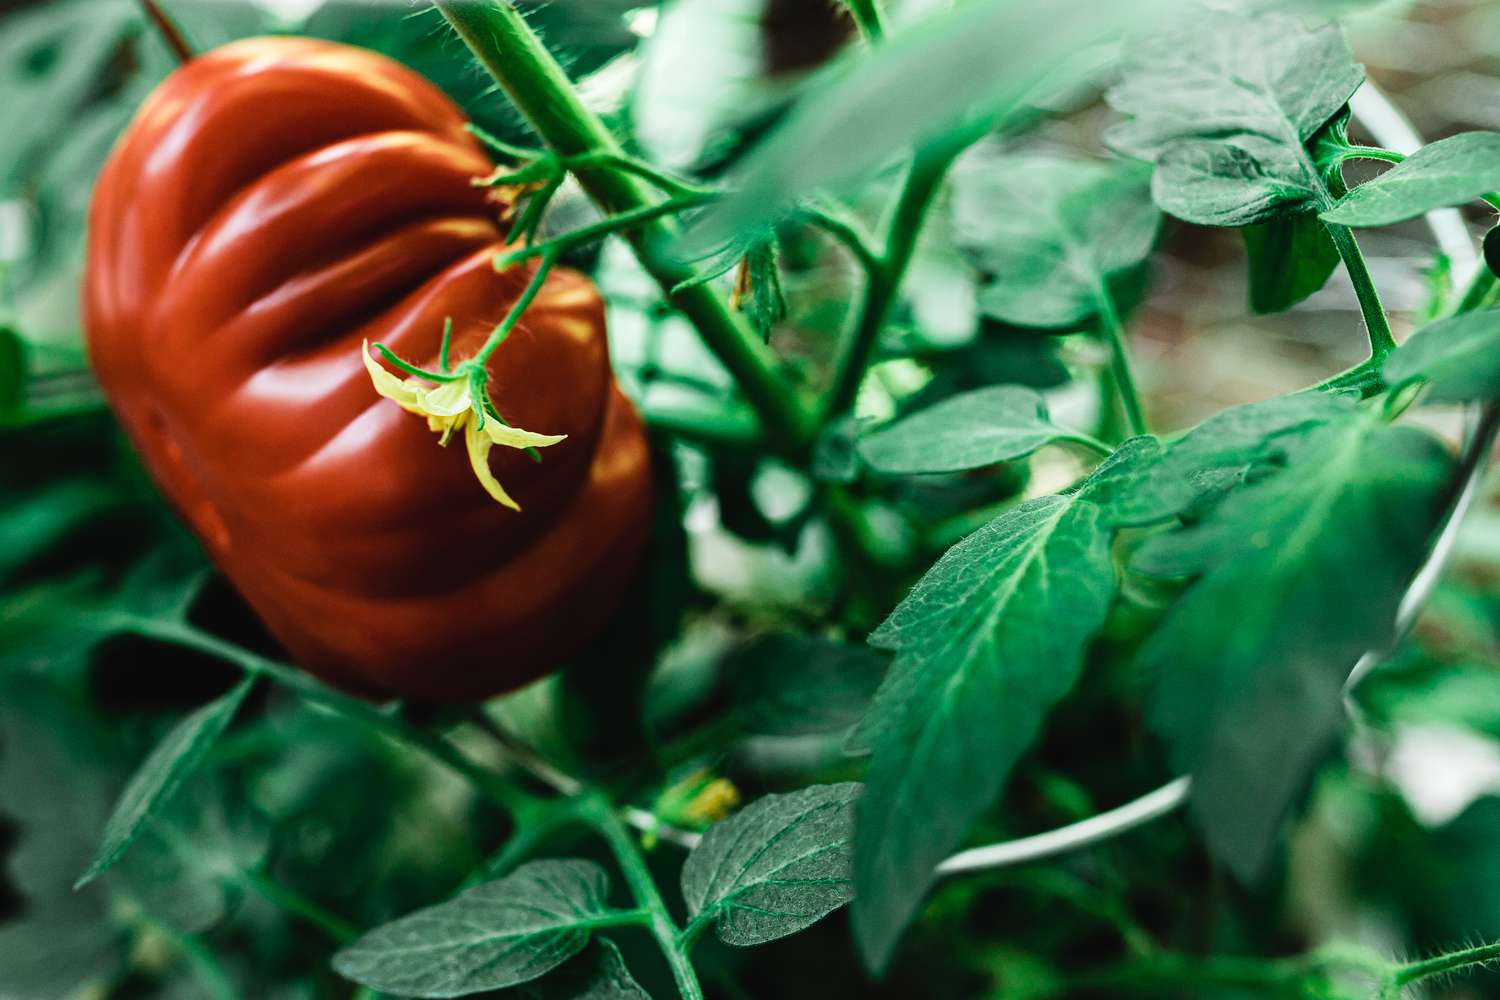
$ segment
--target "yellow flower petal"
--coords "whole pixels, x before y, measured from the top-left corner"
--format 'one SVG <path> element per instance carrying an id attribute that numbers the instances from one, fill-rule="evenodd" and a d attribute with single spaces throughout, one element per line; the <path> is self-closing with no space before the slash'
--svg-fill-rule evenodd
<path id="1" fill-rule="evenodd" d="M 564 440 L 568 435 L 551 435 L 534 432 L 506 425 L 492 416 L 487 416 L 483 431 L 493 444 L 520 449 L 551 446 Z"/>
<path id="2" fill-rule="evenodd" d="M 433 389 L 426 392 L 422 406 L 425 412 L 438 417 L 452 417 L 463 413 L 471 408 L 472 403 L 467 379 L 460 379 L 450 382 L 444 383 Z"/>
<path id="3" fill-rule="evenodd" d="M 468 454 L 472 469 L 481 484 L 493 499 L 511 509 L 519 512 L 522 508 L 505 490 L 494 476 L 490 468 L 488 459 L 493 443 L 485 433 L 477 429 L 474 421 L 469 421 L 466 427 L 465 437 Z M 487 426 L 494 421 L 486 420 Z"/>
<path id="4" fill-rule="evenodd" d="M 368 340 L 363 342 L 363 358 L 365 367 L 378 394 L 396 402 L 405 410 L 415 413 L 425 413 L 422 405 L 426 390 L 418 383 L 413 380 L 402 380 L 393 375 L 380 364 L 371 353 Z"/>

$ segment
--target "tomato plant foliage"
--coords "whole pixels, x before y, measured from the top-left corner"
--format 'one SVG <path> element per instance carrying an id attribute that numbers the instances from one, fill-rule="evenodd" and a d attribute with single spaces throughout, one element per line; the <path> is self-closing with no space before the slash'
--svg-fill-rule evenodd
<path id="1" fill-rule="evenodd" d="M 149 20 L 132 4 L 32 3 L 4 16 L 0 172 L 0 673 L 0 996 L 483 996 L 607 1000 L 676 996 L 1393 997 L 1494 961 L 1500 692 L 1494 512 L 1471 509 L 1500 415 L 1500 280 L 1455 260 L 1434 268 L 1432 302 L 1380 288 L 1360 242 L 1438 210 L 1500 201 L 1500 134 L 1462 131 L 1402 155 L 1350 110 L 1367 77 L 1341 24 L 1315 3 L 680 0 L 563 5 L 438 2 L 413 14 L 333 2 L 289 23 L 248 5 L 225 16 L 187 0 L 161 5 L 197 46 L 267 31 L 300 31 L 376 47 L 427 74 L 464 107 L 490 151 L 516 240 L 495 262 L 585 270 L 607 302 L 613 369 L 652 432 L 656 508 L 640 569 L 598 638 L 531 687 L 476 705 L 385 704 L 323 684 L 289 660 L 161 502 L 92 383 L 62 289 L 76 284 L 88 184 L 116 135 L 171 63 Z M 1435 796 L 1433 773 L 1479 760 L 1462 796 Z M 1256 345 L 1274 322 L 1288 345 L 1276 378 Z M 1238 314 L 1287 314 L 1230 336 L 1213 327 Z M 494 321 L 528 338 L 523 304 Z M 449 554 L 459 516 L 431 524 Z M 1435 574 L 1456 549 L 1463 573 Z"/>

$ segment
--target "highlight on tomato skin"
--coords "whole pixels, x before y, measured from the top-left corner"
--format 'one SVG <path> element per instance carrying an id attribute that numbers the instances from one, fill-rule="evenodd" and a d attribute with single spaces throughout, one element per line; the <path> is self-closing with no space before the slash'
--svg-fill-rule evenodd
<path id="1" fill-rule="evenodd" d="M 609 371 L 602 301 L 585 277 L 560 268 L 547 275 L 509 334 L 482 366 L 488 418 L 481 424 L 478 402 L 435 417 L 463 446 L 444 450 L 418 421 L 378 396 L 361 353 L 367 340 L 431 366 L 444 346 L 461 368 L 485 343 L 538 270 L 525 265 L 495 272 L 506 206 L 473 182 L 493 171 L 456 105 L 416 74 L 373 52 L 309 39 L 267 37 L 240 41 L 197 56 L 166 79 L 143 104 L 102 170 L 91 205 L 84 300 L 90 356 L 101 384 L 161 488 L 295 661 L 352 690 L 430 700 L 470 699 L 514 688 L 567 661 L 605 619 L 634 572 L 650 514 L 650 463 L 640 422 Z"/>

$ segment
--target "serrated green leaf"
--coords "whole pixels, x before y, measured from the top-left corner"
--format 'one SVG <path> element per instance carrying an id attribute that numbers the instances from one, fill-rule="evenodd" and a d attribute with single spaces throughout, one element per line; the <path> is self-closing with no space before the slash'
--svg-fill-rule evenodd
<path id="1" fill-rule="evenodd" d="M 1490 310 L 1480 310 L 1437 321 L 1420 329 L 1388 358 L 1383 367 L 1383 377 L 1392 385 L 1417 377 L 1427 380 L 1426 399 L 1433 402 L 1461 402 L 1500 397 L 1500 313 Z"/>
<path id="2" fill-rule="evenodd" d="M 1107 94 L 1112 107 L 1132 118 L 1110 129 L 1105 141 L 1121 153 L 1158 163 L 1152 194 L 1166 212 L 1202 225 L 1240 226 L 1264 222 L 1280 213 L 1327 207 L 1333 200 L 1325 176 L 1306 145 L 1338 114 L 1364 78 L 1336 24 L 1317 24 L 1295 15 L 1206 9 L 1183 17 L 1165 31 L 1144 36 L 1128 47 L 1121 82 Z"/>
<path id="3" fill-rule="evenodd" d="M 1150 722 L 1169 748 L 1173 765 L 1194 775 L 1193 811 L 1213 852 L 1245 880 L 1257 877 L 1268 860 L 1279 824 L 1342 725 L 1340 690 L 1360 654 L 1387 640 L 1405 584 L 1418 566 L 1441 508 L 1451 461 L 1436 440 L 1414 429 L 1389 427 L 1368 413 L 1356 413 L 1318 428 L 1292 446 L 1286 468 L 1234 493 L 1198 524 L 1151 542 L 1172 547 L 1175 564 L 1202 577 L 1178 601 L 1140 652 L 1140 665 L 1153 681 Z"/>
<path id="4" fill-rule="evenodd" d="M 1165 521 L 1238 483 L 1248 473 L 1281 457 L 1289 443 L 1325 424 L 1349 416 L 1355 407 L 1354 399 L 1341 395 L 1310 390 L 1225 409 L 1168 444 L 1146 436 L 1130 439 L 1094 472 L 1079 494 L 1102 505 L 1110 522 L 1120 527 L 1140 527 Z M 1176 575 L 1173 567 L 1151 564 L 1152 548 L 1139 549 L 1131 568 L 1162 576 Z"/>
<path id="5" fill-rule="evenodd" d="M 857 736 L 873 748 L 865 795 L 860 799 L 855 854 L 856 899 L 853 910 L 856 938 L 868 965 L 878 969 L 888 961 L 897 939 L 932 880 L 935 866 L 960 843 L 973 821 L 997 797 L 1014 763 L 1035 739 L 1047 712 L 1075 683 L 1086 646 L 1103 623 L 1116 585 L 1103 509 L 1085 498 L 1052 496 L 1033 500 L 1005 513 L 949 550 L 923 577 L 869 641 L 896 652 L 897 658 Z"/>
<path id="6" fill-rule="evenodd" d="M 974 469 L 1022 458 L 1048 444 L 1062 440 L 1077 440 L 1081 437 L 1052 423 L 1043 398 L 1032 388 L 1002 384 L 958 394 L 861 437 L 857 447 L 863 462 L 878 472 L 897 475 L 953 472 Z"/>
<path id="7" fill-rule="evenodd" d="M 764 796 L 736 815 L 712 827 L 684 864 L 680 884 L 693 918 L 714 920 L 720 940 L 739 946 L 757 945 L 800 931 L 848 902 L 852 895 L 851 861 L 855 804 L 863 789 L 857 782 L 812 786 L 793 793 Z"/>
<path id="8" fill-rule="evenodd" d="M 1382 226 L 1410 219 L 1439 208 L 1462 204 L 1500 189 L 1500 133 L 1470 131 L 1422 147 L 1399 164 L 1351 190 L 1321 216 L 1325 221 L 1355 227 Z"/>
<path id="9" fill-rule="evenodd" d="M 651 1000 L 650 996 L 631 975 L 617 947 L 606 938 L 595 938 L 583 951 L 549 974 L 514 991 L 515 1000 Z"/>
<path id="10" fill-rule="evenodd" d="M 1150 253 L 1160 228 L 1160 214 L 1150 200 L 1149 173 L 1135 165 L 1040 155 L 1008 156 L 972 155 L 956 174 L 954 205 L 958 240 L 993 279 L 979 293 L 982 312 L 1017 327 L 1074 328 L 1094 317 L 1113 277 L 1142 263 Z"/>
<path id="11" fill-rule="evenodd" d="M 1365 78 L 1337 24 L 1309 22 L 1305 17 L 1287 14 L 1200 10 L 1174 20 L 1167 30 L 1141 36 L 1127 48 L 1121 82 L 1106 94 L 1109 105 L 1132 119 L 1112 127 L 1105 138 L 1110 146 L 1125 154 L 1153 162 L 1171 143 L 1185 139 L 1249 134 L 1305 143 L 1340 111 Z"/>
<path id="12" fill-rule="evenodd" d="M 851 726 L 866 709 L 888 666 L 888 658 L 869 648 L 802 633 L 780 632 L 759 637 L 732 653 L 723 666 L 734 701 L 734 715 L 747 732 L 765 735 L 791 736 L 833 732 Z"/>
<path id="13" fill-rule="evenodd" d="M 469 889 L 451 900 L 418 911 L 370 931 L 334 956 L 333 966 L 340 975 L 374 989 L 403 996 L 450 997 L 523 984 L 544 975 L 584 949 L 594 929 L 612 922 L 606 900 L 609 878 L 595 862 L 571 859 L 536 861 L 520 866 L 510 876 Z"/>
<path id="14" fill-rule="evenodd" d="M 1242 230 L 1249 266 L 1249 299 L 1252 310 L 1259 315 L 1285 311 L 1321 289 L 1341 262 L 1338 252 L 1326 228 L 1314 212 L 1303 212 L 1279 216 L 1264 223 L 1246 227 Z"/>
<path id="15" fill-rule="evenodd" d="M 1257 135 L 1245 135 L 1223 140 L 1186 139 L 1167 146 L 1159 156 L 1151 187 L 1154 199 L 1164 212 L 1186 221 L 1205 226 L 1240 227 L 1261 223 L 1288 212 L 1299 212 L 1318 206 L 1320 189 L 1295 148 L 1286 142 Z"/>
<path id="16" fill-rule="evenodd" d="M 120 858 L 153 816 L 167 804 L 186 778 L 202 764 L 215 743 L 228 726 L 253 686 L 255 678 L 248 676 L 227 693 L 181 720 L 153 750 L 127 784 L 105 828 L 102 841 L 92 863 L 74 886 L 81 888 L 106 871 Z"/>

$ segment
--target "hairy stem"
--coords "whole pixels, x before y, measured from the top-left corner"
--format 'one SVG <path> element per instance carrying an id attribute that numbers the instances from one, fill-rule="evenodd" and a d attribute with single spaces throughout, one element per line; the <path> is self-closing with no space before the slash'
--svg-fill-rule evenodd
<path id="1" fill-rule="evenodd" d="M 502 253 L 497 259 L 498 266 L 504 267 L 538 256 L 560 254 L 597 241 L 613 234 L 630 232 L 656 220 L 707 204 L 718 196 L 710 191 L 679 195 L 669 200 L 628 210 L 560 235 L 540 243 Z"/>
<path id="2" fill-rule="evenodd" d="M 1359 302 L 1370 345 L 1372 358 L 1383 358 L 1396 346 L 1385 310 L 1365 260 L 1352 231 L 1349 227 L 1335 224 L 1326 224 L 1326 229 L 1334 243 L 1352 282 Z"/>
<path id="3" fill-rule="evenodd" d="M 1394 975 L 1394 983 L 1398 988 L 1413 984 L 1425 979 L 1482 965 L 1487 965 L 1500 961 L 1500 942 L 1487 944 L 1459 950 L 1424 960 L 1408 963 L 1397 969 Z"/>
<path id="4" fill-rule="evenodd" d="M 650 915 L 649 927 L 670 967 L 679 991 L 684 1000 L 703 1000 L 702 990 L 683 943 L 682 936 L 646 865 L 644 857 L 632 836 L 609 805 L 600 798 L 585 800 L 583 816 L 605 841 L 611 850 L 634 898 L 642 910 Z"/>
<path id="5" fill-rule="evenodd" d="M 541 43 L 509 0 L 483 3 L 437 0 L 436 6 L 540 136 L 563 158 L 591 154 L 625 155 L 618 142 L 596 115 L 584 106 L 564 71 Z M 707 345 L 735 377 L 746 398 L 758 412 L 775 448 L 785 454 L 801 455 L 811 443 L 815 429 L 812 410 L 780 372 L 777 359 L 756 334 L 710 289 L 700 285 L 671 290 L 693 276 L 691 270 L 669 253 L 677 232 L 668 220 L 657 220 L 624 234 L 645 270 L 655 279 L 671 302 L 694 324 Z M 636 176 L 608 167 L 581 169 L 577 176 L 582 187 L 607 214 L 626 212 L 657 203 L 657 195 Z"/>

